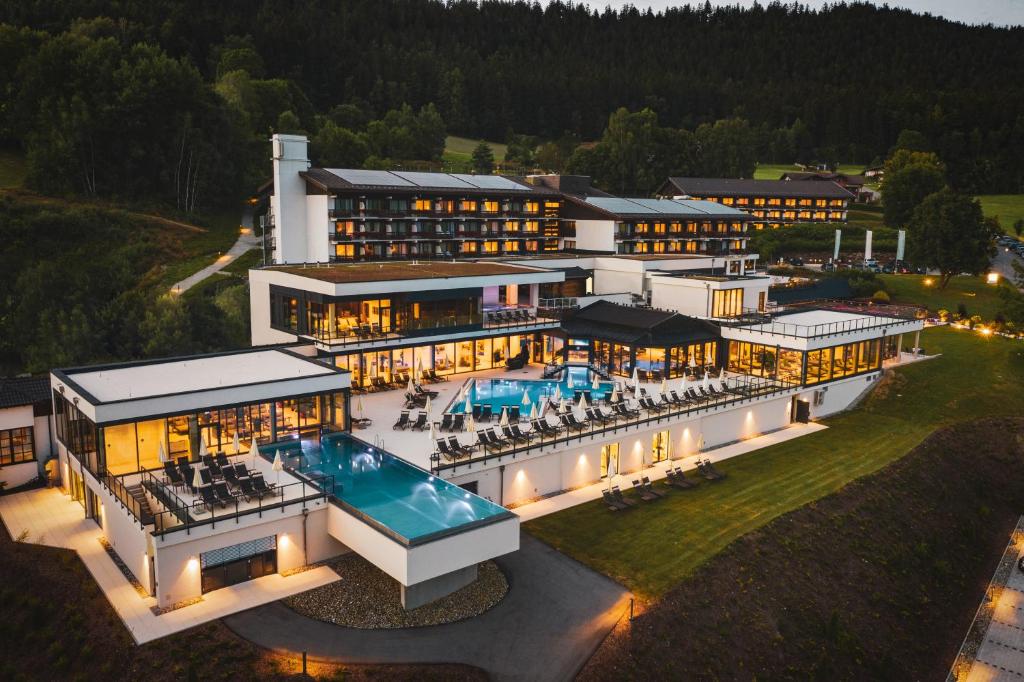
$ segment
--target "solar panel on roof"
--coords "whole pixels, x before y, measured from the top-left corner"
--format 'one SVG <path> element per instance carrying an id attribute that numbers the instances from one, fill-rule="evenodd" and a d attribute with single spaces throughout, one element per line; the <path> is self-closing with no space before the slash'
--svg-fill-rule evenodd
<path id="1" fill-rule="evenodd" d="M 612 213 L 623 214 L 644 214 L 648 213 L 653 214 L 658 212 L 649 208 L 630 200 L 616 197 L 587 197 L 586 202 L 598 208 Z"/>
<path id="2" fill-rule="evenodd" d="M 443 173 L 395 171 L 394 174 L 400 176 L 416 186 L 428 188 L 473 188 L 473 186 L 449 174 Z"/>
<path id="3" fill-rule="evenodd" d="M 411 186 L 413 184 L 405 180 L 388 171 L 378 170 L 348 169 L 324 169 L 329 172 L 346 181 L 354 185 L 404 186 Z"/>
<path id="4" fill-rule="evenodd" d="M 452 174 L 452 176 L 458 179 L 482 189 L 509 190 L 529 190 L 531 188 L 501 176 L 489 175 L 480 175 Z"/>

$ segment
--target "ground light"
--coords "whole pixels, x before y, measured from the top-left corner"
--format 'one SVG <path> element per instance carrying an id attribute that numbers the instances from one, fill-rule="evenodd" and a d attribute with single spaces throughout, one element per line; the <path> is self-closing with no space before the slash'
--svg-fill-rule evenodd
<path id="1" fill-rule="evenodd" d="M 991 272 L 987 274 L 986 281 L 989 285 L 994 285 L 998 284 L 999 280 L 999 273 L 995 272 Z"/>

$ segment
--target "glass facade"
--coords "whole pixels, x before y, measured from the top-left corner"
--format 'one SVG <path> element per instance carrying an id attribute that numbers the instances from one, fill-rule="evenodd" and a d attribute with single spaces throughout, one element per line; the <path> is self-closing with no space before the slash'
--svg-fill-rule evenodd
<path id="1" fill-rule="evenodd" d="M 598 366 L 603 368 L 611 374 L 622 376 L 631 376 L 634 367 L 645 372 L 658 372 L 670 378 L 684 376 L 690 367 L 699 368 L 716 365 L 717 351 L 717 341 L 708 341 L 668 347 L 634 347 L 630 345 L 594 340 L 592 361 Z"/>
<path id="2" fill-rule="evenodd" d="M 745 342 L 729 341 L 728 371 L 769 378 L 776 378 L 783 381 L 811 385 L 877 370 L 880 366 L 881 338 L 867 341 L 845 344 L 808 352 Z M 806 358 L 806 372 L 802 367 Z"/>
<path id="3" fill-rule="evenodd" d="M 209 451 L 233 451 L 233 439 L 238 434 L 241 452 L 248 452 L 253 436 L 260 444 L 320 433 L 322 426 L 341 431 L 346 425 L 347 404 L 345 393 L 329 393 L 218 408 L 160 418 L 97 426 L 61 395 L 55 394 L 57 437 L 96 477 L 108 473 L 115 475 L 160 468 L 159 449 L 162 444 L 169 457 L 197 458 L 202 441 Z"/>
<path id="4" fill-rule="evenodd" d="M 503 367 L 506 361 L 519 353 L 522 347 L 526 347 L 532 356 L 533 336 L 515 334 L 486 338 L 482 338 L 380 351 L 360 352 L 334 356 L 335 365 L 352 373 L 352 387 L 368 387 L 372 378 L 382 378 L 389 383 L 394 382 L 398 373 L 433 370 L 439 375 L 448 375 Z"/>

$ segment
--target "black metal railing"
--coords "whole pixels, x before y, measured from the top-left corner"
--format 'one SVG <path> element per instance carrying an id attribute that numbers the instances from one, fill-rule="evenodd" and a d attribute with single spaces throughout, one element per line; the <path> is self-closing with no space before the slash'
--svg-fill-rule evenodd
<path id="1" fill-rule="evenodd" d="M 111 493 L 116 498 L 123 508 L 127 510 L 141 526 L 147 525 L 150 521 L 143 512 L 141 502 L 134 497 L 127 489 L 122 480 L 117 476 L 106 473 L 102 479 L 106 487 Z"/>
<path id="2" fill-rule="evenodd" d="M 497 449 L 490 449 L 478 443 L 472 444 L 473 453 L 467 456 L 440 461 L 445 457 L 436 452 L 431 455 L 431 469 L 436 474 L 446 470 L 455 473 L 459 467 L 526 455 L 549 446 L 568 445 L 604 435 L 635 429 L 685 416 L 698 414 L 702 411 L 749 403 L 773 395 L 779 395 L 799 388 L 799 384 L 783 382 L 779 380 L 747 376 L 729 378 L 732 383 L 724 392 L 688 401 L 684 404 L 660 403 L 661 411 L 647 410 L 639 407 L 639 415 L 632 417 L 616 415 L 609 422 L 599 423 L 593 420 L 588 421 L 583 429 L 564 431 L 556 434 L 538 435 L 526 443 L 511 442 Z M 477 430 L 483 430 L 489 426 L 477 424 Z M 439 432 L 439 435 L 449 436 L 454 434 Z"/>
<path id="3" fill-rule="evenodd" d="M 258 497 L 247 502 L 242 496 L 235 496 L 223 506 L 216 504 L 207 505 L 200 498 L 189 505 L 174 494 L 175 506 L 155 513 L 153 535 L 159 537 L 181 531 L 190 533 L 192 529 L 205 526 L 215 528 L 216 524 L 234 520 L 237 524 L 242 518 L 252 515 L 262 516 L 269 512 L 279 510 L 283 513 L 288 507 L 316 500 L 326 501 L 334 492 L 334 475 L 320 475 L 315 477 L 305 476 L 297 482 L 275 486 L 267 498 Z M 289 496 L 297 491 L 297 495 Z"/>

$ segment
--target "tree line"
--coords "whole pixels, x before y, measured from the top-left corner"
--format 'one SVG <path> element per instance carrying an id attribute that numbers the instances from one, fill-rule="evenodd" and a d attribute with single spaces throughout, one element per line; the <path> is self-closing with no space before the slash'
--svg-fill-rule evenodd
<path id="1" fill-rule="evenodd" d="M 169 60 L 164 70 L 185 70 L 213 84 L 240 69 L 256 80 L 271 81 L 256 88 L 293 99 L 290 110 L 307 126 L 310 116 L 346 104 L 370 121 L 408 105 L 416 112 L 432 103 L 451 133 L 500 141 L 525 134 L 545 141 L 598 139 L 615 109 L 652 110 L 666 127 L 693 131 L 719 120 L 742 118 L 759 131 L 798 129 L 796 147 L 764 145 L 758 151 L 758 162 L 825 161 L 869 162 L 886 156 L 902 130 L 918 130 L 947 163 L 950 184 L 969 193 L 1020 192 L 1024 183 L 1019 161 L 1024 151 L 1024 29 L 963 25 L 894 8 L 842 2 L 820 10 L 776 3 L 751 8 L 690 6 L 655 13 L 632 8 L 596 11 L 566 3 L 375 0 L 284 2 L 265 0 L 197 4 L 181 0 L 123 0 L 108 32 L 130 49 L 139 43 L 160 49 Z M 0 21 L 56 35 L 112 12 L 110 5 L 91 0 L 8 3 L 0 8 Z M 202 149 L 213 111 L 191 121 L 175 120 L 172 133 L 194 126 Z M 181 157 L 180 136 L 167 135 L 165 156 L 173 162 Z M 205 94 L 189 86 L 181 94 L 203 113 Z M 201 164 L 199 173 L 215 172 L 216 158 Z M 230 144 L 215 126 L 207 139 Z M 184 107 L 167 93 L 167 104 L 180 111 Z M 157 59 L 140 53 L 127 61 Z"/>

